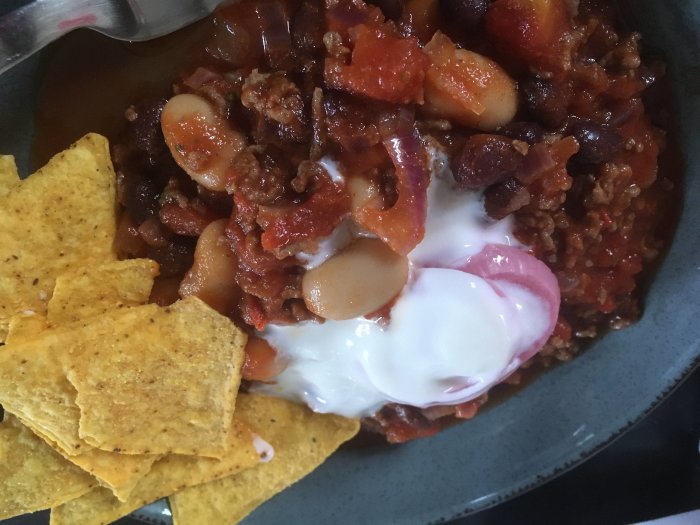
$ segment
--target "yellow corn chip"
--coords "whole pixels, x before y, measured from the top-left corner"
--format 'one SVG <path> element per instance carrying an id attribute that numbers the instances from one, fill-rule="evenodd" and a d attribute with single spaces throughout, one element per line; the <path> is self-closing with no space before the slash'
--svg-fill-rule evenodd
<path id="1" fill-rule="evenodd" d="M 69 271 L 57 277 L 53 295 L 48 304 L 47 322 L 51 325 L 69 323 L 103 314 L 112 309 L 144 304 L 148 301 L 155 278 L 158 274 L 158 263 L 147 259 L 135 259 L 131 260 L 111 262 L 100 266 Z"/>
<path id="2" fill-rule="evenodd" d="M 106 524 L 128 514 L 137 508 L 187 487 L 234 474 L 259 464 L 260 459 L 253 445 L 253 437 L 249 427 L 235 419 L 228 435 L 228 445 L 226 455 L 220 459 L 173 455 L 167 456 L 155 463 L 150 473 L 140 480 L 127 502 L 119 502 L 108 490 L 101 488 L 95 489 L 72 501 L 51 510 L 51 525 L 91 525 Z"/>
<path id="3" fill-rule="evenodd" d="M 97 485 L 94 478 L 66 461 L 12 416 L 5 413 L 5 419 L 0 425 L 0 519 L 3 519 L 56 506 L 81 496 Z"/>
<path id="4" fill-rule="evenodd" d="M 124 261 L 117 261 L 77 271 L 70 271 L 57 277 L 53 295 L 48 304 L 48 318 L 31 311 L 26 311 L 11 317 L 9 325 L 9 331 L 5 342 L 9 344 L 38 336 L 50 324 L 54 326 L 96 316 L 105 313 L 110 309 L 144 304 L 148 301 L 154 280 L 158 273 L 158 264 L 154 261 L 143 259 L 135 259 Z"/>
<path id="5" fill-rule="evenodd" d="M 87 267 L 116 259 L 112 246 L 116 227 L 115 210 L 115 174 L 110 160 L 108 144 L 105 138 L 91 133 L 56 156 L 43 168 L 24 181 L 11 185 L 6 194 L 0 196 L 0 342 L 6 338 L 10 316 L 26 310 L 44 314 L 57 276 L 72 267 Z M 11 177 L 6 172 L 2 179 Z"/>
<path id="6" fill-rule="evenodd" d="M 10 155 L 0 155 L 0 197 L 5 196 L 13 188 L 17 185 L 20 181 L 14 157 Z"/>
<path id="7" fill-rule="evenodd" d="M 217 523 L 233 524 L 240 521 L 262 503 L 303 477 L 317 467 L 344 442 L 352 438 L 359 431 L 359 422 L 339 416 L 313 413 L 305 407 L 281 399 L 251 394 L 239 394 L 237 402 L 236 414 L 274 447 L 274 455 L 271 461 L 233 476 L 183 490 L 169 498 L 174 525 L 207 525 Z"/>
<path id="8" fill-rule="evenodd" d="M 61 275 L 56 280 L 56 287 L 48 308 L 48 316 L 55 325 L 100 314 L 112 307 L 133 306 L 145 303 L 148 299 L 157 267 L 156 262 L 145 260 L 131 260 L 114 262 L 80 271 Z M 74 452 L 70 455 L 36 425 L 24 419 L 25 424 L 52 447 L 74 464 L 95 476 L 103 486 L 110 488 L 119 499 L 125 501 L 139 480 L 147 473 L 158 456 L 135 455 L 123 456 L 110 452 L 95 449 L 84 443 L 80 448 L 84 453 Z M 46 327 L 46 319 L 38 314 L 24 313 L 12 318 L 6 344 L 37 338 Z M 64 378 L 64 386 L 75 394 Z"/>
<path id="9" fill-rule="evenodd" d="M 4 343 L 9 344 L 37 337 L 41 332 L 47 328 L 47 321 L 45 316 L 29 311 L 27 311 L 13 316 L 9 321 L 8 332 Z"/>
<path id="10" fill-rule="evenodd" d="M 97 449 L 91 449 L 81 454 L 73 455 L 68 455 L 49 438 L 30 422 L 20 419 L 20 421 L 66 459 L 83 470 L 93 475 L 102 486 L 109 488 L 120 501 L 126 501 L 140 479 L 149 472 L 153 463 L 161 456 L 133 455 L 122 455 Z"/>
<path id="11" fill-rule="evenodd" d="M 80 409 L 80 437 L 97 448 L 129 454 L 177 453 L 219 457 L 224 453 L 227 434 L 239 385 L 246 337 L 229 319 L 219 314 L 197 298 L 189 297 L 142 319 L 138 326 L 115 326 L 110 338 L 97 347 L 92 341 L 76 343 L 81 358 L 75 360 L 68 372 L 68 378 L 78 392 L 76 402 Z"/>

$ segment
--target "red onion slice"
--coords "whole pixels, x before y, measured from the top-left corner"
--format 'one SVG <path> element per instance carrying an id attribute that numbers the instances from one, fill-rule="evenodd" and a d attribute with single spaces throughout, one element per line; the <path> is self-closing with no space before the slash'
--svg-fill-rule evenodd
<path id="1" fill-rule="evenodd" d="M 520 286 L 528 290 L 545 302 L 548 307 L 549 315 L 549 321 L 548 328 L 537 341 L 518 355 L 522 363 L 537 353 L 550 337 L 555 327 L 558 316 L 560 303 L 560 292 L 557 279 L 551 271 L 544 263 L 525 251 L 520 249 L 505 245 L 489 244 L 479 253 L 471 257 L 459 269 L 483 278 L 489 282 L 498 290 L 498 282 L 506 282 Z"/>

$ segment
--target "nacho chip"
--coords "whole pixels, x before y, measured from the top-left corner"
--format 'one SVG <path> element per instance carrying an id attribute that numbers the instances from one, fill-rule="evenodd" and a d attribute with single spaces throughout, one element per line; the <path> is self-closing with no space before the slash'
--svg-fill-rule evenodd
<path id="1" fill-rule="evenodd" d="M 20 419 L 21 422 L 66 459 L 83 470 L 93 475 L 102 486 L 108 488 L 121 501 L 126 501 L 140 479 L 144 477 L 150 470 L 153 464 L 161 456 L 131 455 L 127 456 L 95 449 L 88 450 L 84 453 L 76 455 L 68 455 L 49 438 L 30 422 Z"/>
<path id="2" fill-rule="evenodd" d="M 0 155 L 0 197 L 7 195 L 20 181 L 14 157 L 10 155 Z"/>
<path id="3" fill-rule="evenodd" d="M 225 452 L 226 436 L 232 416 L 239 384 L 246 337 L 229 319 L 219 314 L 197 298 L 191 297 L 159 310 L 146 318 L 137 326 L 115 326 L 108 340 L 97 346 L 92 341 L 75 343 L 81 358 L 74 360 L 68 372 L 68 378 L 78 392 L 76 402 L 80 409 L 80 437 L 97 448 L 128 454 L 176 453 L 220 457 Z"/>
<path id="4" fill-rule="evenodd" d="M 56 506 L 81 496 L 97 485 L 97 481 L 91 476 L 66 461 L 39 438 L 12 416 L 6 413 L 5 420 L 0 423 L 0 519 L 3 519 Z"/>
<path id="5" fill-rule="evenodd" d="M 123 306 L 136 306 L 147 302 L 157 270 L 157 263 L 147 260 L 130 260 L 113 262 L 79 271 L 63 274 L 57 278 L 53 296 L 48 305 L 48 317 L 54 325 L 98 315 L 112 308 Z M 160 456 L 131 455 L 123 456 L 110 452 L 94 449 L 87 445 L 80 448 L 89 449 L 80 454 L 70 455 L 37 426 L 25 420 L 25 424 L 52 447 L 74 464 L 98 478 L 100 484 L 110 489 L 120 500 L 125 501 L 137 483 L 150 469 L 152 465 Z M 37 337 L 47 326 L 47 320 L 41 315 L 25 313 L 11 319 L 7 344 Z"/>
<path id="6" fill-rule="evenodd" d="M 106 139 L 98 135 L 90 134 L 56 156 L 43 168 L 24 181 L 11 185 L 5 195 L 0 194 L 0 301 L 0 341 L 4 340 L 7 333 L 10 317 L 26 309 L 44 315 L 57 276 L 72 267 L 87 267 L 116 259 L 112 246 L 116 227 L 115 208 L 115 176 Z M 2 180 L 14 178 L 5 172 Z"/>
<path id="7" fill-rule="evenodd" d="M 51 510 L 51 525 L 92 525 L 108 523 L 128 514 L 141 506 L 171 494 L 177 490 L 241 472 L 258 464 L 260 459 L 253 445 L 253 435 L 249 428 L 240 421 L 234 420 L 228 436 L 227 454 L 221 459 L 174 455 L 167 456 L 155 463 L 150 473 L 140 481 L 127 502 L 118 502 L 107 489 L 97 488 L 74 500 Z"/>
<path id="8" fill-rule="evenodd" d="M 69 454 L 77 454 L 85 444 L 78 435 L 78 426 L 80 412 L 75 402 L 76 392 L 63 373 L 63 356 L 75 340 L 75 332 L 68 330 L 46 330 L 37 337 L 7 345 L 0 350 L 0 402 L 7 411 L 29 422 L 40 431 L 42 436 L 54 441 L 62 450 Z"/>
<path id="9" fill-rule="evenodd" d="M 231 477 L 189 488 L 177 493 L 169 498 L 174 525 L 188 525 L 222 523 L 231 524 L 239 522 L 259 505 L 315 469 L 344 442 L 352 438 L 359 430 L 359 422 L 339 416 L 313 413 L 307 408 L 282 399 L 252 394 L 240 394 L 237 401 L 236 416 L 247 422 L 255 432 L 271 443 L 274 448 L 274 455 L 271 461 Z"/>
<path id="10" fill-rule="evenodd" d="M 158 264 L 154 261 L 146 259 L 133 259 L 108 263 L 99 266 L 69 271 L 57 277 L 52 297 L 48 304 L 47 320 L 50 325 L 57 325 L 83 320 L 103 314 L 113 309 L 144 304 L 148 301 L 155 278 L 158 274 Z"/>
<path id="11" fill-rule="evenodd" d="M 5 342 L 9 344 L 36 337 L 50 324 L 54 326 L 100 315 L 111 309 L 141 305 L 148 302 L 154 279 L 158 274 L 157 262 L 146 259 L 134 259 L 125 261 L 117 261 L 82 270 L 67 272 L 57 277 L 53 295 L 48 304 L 48 318 L 29 310 L 16 315 L 10 319 L 8 335 Z"/>
<path id="12" fill-rule="evenodd" d="M 10 319 L 5 343 L 8 344 L 37 337 L 41 332 L 47 328 L 47 322 L 46 317 L 29 310 L 16 315 Z"/>

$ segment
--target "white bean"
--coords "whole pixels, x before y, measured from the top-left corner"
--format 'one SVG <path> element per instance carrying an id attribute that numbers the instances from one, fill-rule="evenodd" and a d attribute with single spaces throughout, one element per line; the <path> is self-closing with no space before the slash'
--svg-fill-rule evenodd
<path id="1" fill-rule="evenodd" d="M 235 279 L 236 258 L 225 240 L 225 230 L 228 220 L 220 219 L 209 224 L 200 235 L 195 250 L 193 266 L 188 272 L 180 285 L 179 291 L 180 297 L 196 296 L 221 313 L 228 314 L 235 308 L 240 297 L 240 291 Z"/>
<path id="2" fill-rule="evenodd" d="M 448 37 L 438 31 L 425 48 L 432 62 L 425 79 L 425 103 L 422 109 L 423 113 L 435 118 L 446 118 L 467 126 L 490 132 L 511 121 L 517 112 L 518 102 L 517 90 L 514 82 L 504 70 L 493 61 L 477 53 L 464 49 L 458 49 Z"/>
<path id="3" fill-rule="evenodd" d="M 302 282 L 303 297 L 309 310 L 326 319 L 343 320 L 365 315 L 375 311 L 386 304 L 399 293 L 407 281 L 408 273 L 408 261 L 406 257 L 397 254 L 379 239 L 361 238 L 321 265 L 305 273 Z"/>
<path id="4" fill-rule="evenodd" d="M 232 159 L 246 146 L 246 139 L 242 134 L 232 129 L 226 120 L 217 114 L 211 104 L 202 97 L 191 94 L 181 94 L 173 97 L 166 103 L 161 116 L 161 125 L 165 140 L 177 164 L 184 170 L 198 183 L 207 189 L 214 191 L 225 191 Z"/>

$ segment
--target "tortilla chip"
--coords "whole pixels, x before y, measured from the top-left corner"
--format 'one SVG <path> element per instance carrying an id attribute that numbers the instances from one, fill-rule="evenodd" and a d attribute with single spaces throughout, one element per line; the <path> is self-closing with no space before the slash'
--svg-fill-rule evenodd
<path id="1" fill-rule="evenodd" d="M 227 454 L 221 459 L 174 455 L 167 456 L 155 463 L 151 471 L 140 481 L 127 502 L 120 502 L 112 496 L 108 490 L 101 488 L 94 489 L 81 497 L 52 509 L 51 518 L 51 525 L 93 525 L 109 523 L 144 505 L 187 487 L 234 474 L 253 467 L 259 463 L 260 459 L 253 445 L 253 436 L 251 430 L 240 421 L 234 420 L 228 436 Z"/>
<path id="2" fill-rule="evenodd" d="M 333 415 L 313 413 L 307 408 L 282 399 L 252 394 L 239 394 L 236 414 L 274 447 L 274 455 L 271 461 L 231 477 L 189 488 L 177 493 L 169 498 L 174 525 L 206 525 L 216 523 L 236 524 L 265 501 L 303 477 L 317 467 L 344 442 L 352 438 L 359 430 L 359 421 Z"/>
<path id="3" fill-rule="evenodd" d="M 86 319 L 103 314 L 113 309 L 144 304 L 148 302 L 155 277 L 158 275 L 158 264 L 154 261 L 146 259 L 134 259 L 130 260 L 112 262 L 98 266 L 69 271 L 57 277 L 53 295 L 48 304 L 47 322 L 51 325 L 58 325 Z"/>
<path id="4" fill-rule="evenodd" d="M 240 380 L 246 337 L 232 322 L 195 297 L 190 297 L 165 308 L 161 308 L 135 326 L 122 324 L 114 326 L 109 339 L 96 346 L 93 341 L 75 343 L 80 358 L 74 360 L 68 372 L 68 378 L 78 392 L 76 402 L 80 409 L 80 437 L 97 448 L 128 454 L 174 453 L 221 457 L 225 451 L 226 441 Z"/>
<path id="5" fill-rule="evenodd" d="M 24 340 L 31 339 L 38 336 L 41 332 L 47 328 L 47 321 L 45 316 L 36 313 L 32 311 L 27 311 L 14 316 L 10 319 L 5 343 L 9 344 Z"/>
<path id="6" fill-rule="evenodd" d="M 86 493 L 97 485 L 97 481 L 91 476 L 66 461 L 10 414 L 5 414 L 5 420 L 0 423 L 0 519 L 45 509 L 68 502 Z"/>
<path id="7" fill-rule="evenodd" d="M 10 155 L 0 155 L 0 197 L 7 195 L 11 189 L 18 185 L 20 181 L 14 157 Z"/>
<path id="8" fill-rule="evenodd" d="M 48 305 L 48 317 L 54 325 L 98 315 L 112 308 L 123 306 L 135 306 L 147 302 L 157 270 L 157 263 L 149 260 L 131 260 L 113 262 L 79 271 L 63 274 L 57 278 L 53 296 Z M 26 420 L 22 421 L 52 447 L 73 463 L 96 477 L 102 485 L 110 489 L 121 500 L 125 501 L 137 483 L 150 469 L 152 465 L 160 456 L 156 455 L 149 456 L 139 455 L 123 456 L 110 452 L 94 449 L 87 445 L 80 447 L 87 449 L 83 454 L 70 455 L 36 425 Z M 12 318 L 6 344 L 12 344 L 19 341 L 36 338 L 48 326 L 44 316 L 23 314 Z"/>
<path id="9" fill-rule="evenodd" d="M 67 272 L 57 277 L 53 295 L 48 304 L 48 318 L 29 310 L 13 316 L 10 320 L 8 334 L 5 341 L 7 344 L 37 337 L 50 324 L 54 326 L 69 323 L 103 314 L 112 309 L 141 305 L 148 302 L 154 279 L 158 274 L 157 262 L 146 259 L 134 259 L 125 261 L 118 261 L 82 270 Z"/>
<path id="10" fill-rule="evenodd" d="M 80 412 L 75 402 L 76 391 L 65 377 L 63 370 L 64 355 L 74 342 L 76 337 L 75 332 L 70 330 L 46 330 L 31 340 L 23 340 L 7 345 L 0 350 L 0 402 L 7 411 L 29 422 L 41 432 L 42 437 L 46 437 L 54 442 L 65 452 L 72 455 L 81 453 L 81 447 L 90 449 L 78 436 L 78 427 Z"/>
<path id="11" fill-rule="evenodd" d="M 29 421 L 20 419 L 20 421 L 66 459 L 83 470 L 93 475 L 102 486 L 108 488 L 121 501 L 126 501 L 140 479 L 144 477 L 150 470 L 153 464 L 160 456 L 133 455 L 127 456 L 95 449 L 91 449 L 82 454 L 72 456 L 67 454 Z"/>
<path id="12" fill-rule="evenodd" d="M 9 192 L 0 196 L 0 298 L 0 341 L 4 341 L 11 316 L 26 310 L 44 314 L 54 286 L 55 277 L 73 267 L 88 267 L 116 259 L 112 245 L 116 228 L 115 203 L 115 175 L 110 159 L 107 139 L 98 135 L 90 134 L 56 156 L 43 168 L 25 180 L 10 187 Z M 3 178 L 10 178 L 6 173 Z"/>

